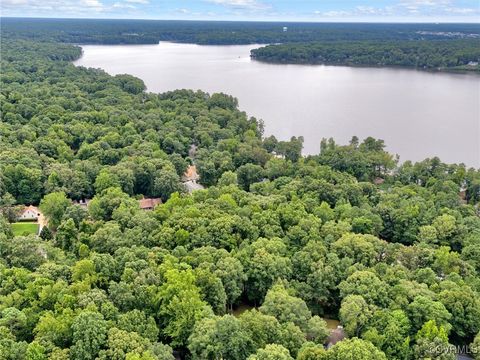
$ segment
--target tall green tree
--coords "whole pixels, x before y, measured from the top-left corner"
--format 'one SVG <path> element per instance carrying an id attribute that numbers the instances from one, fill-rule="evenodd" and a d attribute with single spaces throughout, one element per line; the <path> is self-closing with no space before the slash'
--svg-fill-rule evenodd
<path id="1" fill-rule="evenodd" d="M 425 358 L 443 360 L 452 360 L 456 358 L 456 354 L 452 352 L 448 339 L 447 331 L 441 326 L 437 326 L 435 320 L 430 320 L 425 323 L 416 335 L 416 343 L 414 348 L 415 358 Z"/>
<path id="2" fill-rule="evenodd" d="M 216 359 L 220 358 L 236 360 L 246 359 L 244 358 L 254 350 L 253 345 L 248 333 L 240 321 L 231 315 L 225 315 L 221 317 L 206 318 L 196 323 L 194 330 L 189 339 L 189 343 L 188 347 L 191 353 L 193 359 Z"/>
<path id="3" fill-rule="evenodd" d="M 362 340 L 354 337 L 354 338 L 344 340 L 337 343 L 332 348 L 328 350 L 328 360 L 385 360 L 387 359 L 384 353 L 375 347 L 371 342 Z"/>
<path id="4" fill-rule="evenodd" d="M 311 317 L 311 313 L 305 302 L 301 299 L 290 295 L 282 284 L 278 283 L 273 286 L 267 293 L 261 307 L 259 308 L 262 313 L 273 316 L 281 322 L 292 322 L 301 328 L 306 330 L 308 326 L 308 322 Z"/>
<path id="5" fill-rule="evenodd" d="M 161 326 L 161 330 L 164 335 L 172 338 L 172 346 L 187 346 L 189 337 L 193 330 L 195 323 L 205 317 L 211 314 L 212 310 L 201 298 L 200 290 L 195 284 L 195 280 L 194 273 L 190 270 L 186 270 L 168 269 L 165 273 L 165 281 L 160 287 L 157 296 L 158 309 L 157 316 Z"/>
<path id="6" fill-rule="evenodd" d="M 108 324 L 101 313 L 86 310 L 79 313 L 79 314 L 74 320 L 72 324 L 73 334 L 73 344 L 71 348 L 71 357 L 75 360 L 86 360 L 95 359 L 99 352 L 106 342 Z"/>
<path id="7" fill-rule="evenodd" d="M 258 350 L 255 354 L 248 357 L 248 360 L 293 360 L 293 358 L 285 347 L 277 344 L 269 344 L 264 348 Z"/>
<path id="8" fill-rule="evenodd" d="M 67 208 L 71 202 L 66 196 L 64 192 L 55 192 L 47 195 L 43 198 L 40 204 L 40 209 L 43 213 L 48 219 L 50 228 L 56 229 L 60 223 L 65 212 Z"/>

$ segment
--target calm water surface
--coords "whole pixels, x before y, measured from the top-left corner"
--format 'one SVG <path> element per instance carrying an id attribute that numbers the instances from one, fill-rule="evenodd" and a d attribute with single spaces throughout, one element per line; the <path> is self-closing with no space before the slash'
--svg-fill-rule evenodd
<path id="1" fill-rule="evenodd" d="M 319 144 L 322 137 L 333 137 L 338 143 L 347 143 L 354 134 L 361 138 L 368 136 L 384 139 L 390 152 L 399 154 L 402 160 L 421 160 L 427 157 L 438 156 L 445 162 L 463 162 L 470 166 L 480 167 L 480 76 L 469 74 L 455 74 L 433 73 L 403 69 L 357 68 L 314 65 L 277 65 L 261 63 L 250 59 L 249 54 L 253 46 L 205 46 L 162 42 L 157 45 L 82 46 L 84 54 L 75 64 L 88 67 L 101 68 L 111 74 L 128 73 L 143 79 L 149 91 L 160 92 L 183 88 L 212 92 L 223 92 L 238 97 L 240 108 L 250 115 L 264 120 L 266 136 L 272 134 L 281 139 L 288 139 L 293 135 L 303 135 L 305 139 L 304 152 L 308 154 L 319 153 Z"/>

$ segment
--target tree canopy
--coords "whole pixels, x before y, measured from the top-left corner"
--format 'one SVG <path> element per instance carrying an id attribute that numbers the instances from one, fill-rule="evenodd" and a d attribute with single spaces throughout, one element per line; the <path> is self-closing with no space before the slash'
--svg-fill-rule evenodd
<path id="1" fill-rule="evenodd" d="M 302 137 L 293 137 L 287 142 L 263 137 L 263 124 L 238 109 L 236 99 L 228 95 L 181 90 L 158 94 L 146 92 L 142 81 L 127 75 L 111 76 L 100 70 L 76 67 L 69 62 L 81 55 L 77 46 L 58 43 L 58 32 L 47 41 L 2 36 L 2 56 L 0 144 L 0 353 L 1 359 L 82 359 L 171 360 L 176 357 L 198 359 L 380 359 L 451 359 L 451 344 L 478 347 L 480 326 L 480 217 L 480 171 L 460 165 L 443 163 L 437 158 L 399 164 L 385 149 L 383 140 L 353 138 L 349 145 L 340 145 L 324 139 L 320 155 L 302 156 Z M 49 220 L 48 229 L 38 235 L 15 235 L 11 228 L 20 208 L 37 204 Z M 196 166 L 205 189 L 187 193 L 182 184 L 182 175 L 191 163 Z M 347 338 L 326 349 L 331 333 L 322 317 L 339 319 Z M 153 210 L 141 210 L 138 200 L 151 197 L 163 199 Z M 446 351 L 432 352 L 433 347 Z"/>

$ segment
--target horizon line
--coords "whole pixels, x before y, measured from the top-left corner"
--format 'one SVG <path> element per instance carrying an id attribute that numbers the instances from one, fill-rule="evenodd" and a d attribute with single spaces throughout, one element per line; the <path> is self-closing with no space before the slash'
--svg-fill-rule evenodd
<path id="1" fill-rule="evenodd" d="M 480 20 L 477 22 L 467 22 L 443 20 L 432 21 L 424 20 L 386 21 L 354 20 L 345 20 L 345 21 L 336 19 L 331 21 L 324 19 L 316 21 L 314 20 L 238 20 L 226 19 L 222 20 L 208 19 L 170 19 L 160 18 L 156 19 L 146 18 L 111 18 L 89 17 L 55 17 L 33 16 L 8 16 L 1 15 L 0 19 L 8 18 L 9 19 L 23 19 L 68 20 L 92 20 L 127 21 L 131 20 L 144 21 L 172 21 L 195 22 L 230 22 L 234 23 L 236 22 L 240 23 L 244 22 L 255 23 L 309 23 L 316 24 L 326 23 L 351 24 L 383 24 L 463 24 L 480 25 Z"/>

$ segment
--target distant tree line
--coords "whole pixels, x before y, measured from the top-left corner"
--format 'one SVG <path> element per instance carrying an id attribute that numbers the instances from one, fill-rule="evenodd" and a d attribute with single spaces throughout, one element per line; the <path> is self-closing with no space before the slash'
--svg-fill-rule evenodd
<path id="1" fill-rule="evenodd" d="M 265 46 L 251 51 L 252 58 L 261 61 L 277 63 L 312 64 L 375 66 L 401 66 L 428 69 L 451 69 L 480 71 L 480 39 L 470 39 L 468 40 L 434 41 L 378 41 L 334 42 L 294 43 Z"/>
<path id="2" fill-rule="evenodd" d="M 0 25 L 3 36 L 44 41 L 52 41 L 82 44 L 153 44 L 163 41 L 204 44 L 272 44 L 279 43 L 324 41 L 405 40 L 436 39 L 449 41 L 465 37 L 480 37 L 480 26 L 476 24 L 383 24 L 353 23 L 305 23 L 283 22 L 239 22 L 217 21 L 179 21 L 80 19 L 51 19 L 3 18 Z"/>

